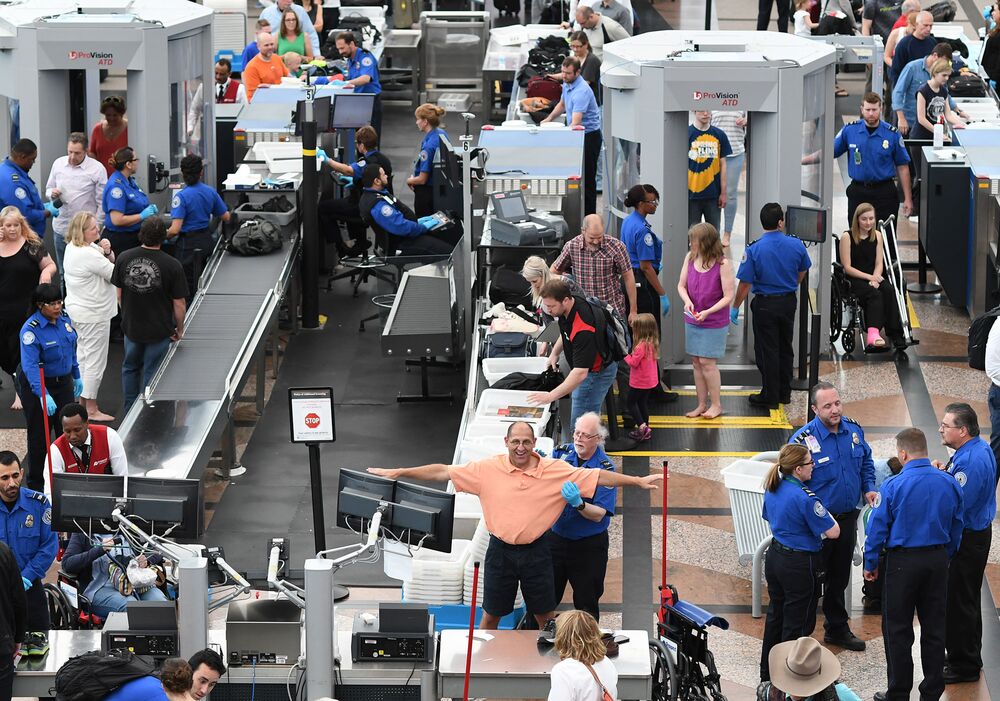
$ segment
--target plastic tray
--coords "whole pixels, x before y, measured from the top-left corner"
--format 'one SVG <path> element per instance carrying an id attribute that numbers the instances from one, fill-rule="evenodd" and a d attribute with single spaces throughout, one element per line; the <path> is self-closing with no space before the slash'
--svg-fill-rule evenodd
<path id="1" fill-rule="evenodd" d="M 527 399 L 531 392 L 512 390 L 500 390 L 486 389 L 480 396 L 476 411 L 477 418 L 508 423 L 515 421 L 521 421 L 544 426 L 548 421 L 550 413 L 550 405 L 540 406 L 532 406 Z M 516 407 L 530 413 L 528 416 L 506 413 L 512 407 Z"/>
<path id="2" fill-rule="evenodd" d="M 764 494 L 763 479 L 771 467 L 770 463 L 741 459 L 735 461 L 720 471 L 724 479 L 725 486 L 730 489 Z"/>
<path id="3" fill-rule="evenodd" d="M 505 436 L 511 420 L 490 419 L 477 417 L 466 426 L 464 437 L 466 439 L 481 437 L 496 436 Z M 535 429 L 536 436 L 538 436 L 545 430 L 545 424 L 541 423 L 529 422 Z"/>
<path id="4" fill-rule="evenodd" d="M 541 374 L 548 365 L 548 357 L 522 357 L 520 358 L 487 358 L 482 360 L 482 370 L 487 382 L 491 386 L 510 373 L 521 372 L 532 374 Z"/>
<path id="5" fill-rule="evenodd" d="M 287 212 L 273 212 L 261 211 L 252 209 L 257 203 L 246 203 L 237 207 L 235 211 L 238 215 L 241 222 L 254 218 L 258 218 L 272 223 L 280 227 L 287 227 L 294 223 L 297 215 L 297 209 L 293 204 L 293 208 Z"/>

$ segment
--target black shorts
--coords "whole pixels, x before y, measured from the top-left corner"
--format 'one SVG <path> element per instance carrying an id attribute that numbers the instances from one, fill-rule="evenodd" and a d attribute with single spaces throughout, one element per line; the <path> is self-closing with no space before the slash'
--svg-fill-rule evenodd
<path id="1" fill-rule="evenodd" d="M 529 614 L 542 614 L 552 612 L 556 606 L 552 562 L 549 547 L 544 537 L 525 545 L 510 545 L 491 535 L 485 559 L 483 610 L 491 615 L 502 617 L 512 613 L 519 584 Z"/>

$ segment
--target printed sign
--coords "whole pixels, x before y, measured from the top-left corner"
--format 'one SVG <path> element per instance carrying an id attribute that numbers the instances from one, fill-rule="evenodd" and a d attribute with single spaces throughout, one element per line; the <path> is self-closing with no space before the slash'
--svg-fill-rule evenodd
<path id="1" fill-rule="evenodd" d="M 335 442 L 335 427 L 332 388 L 289 388 L 290 425 L 290 438 L 293 443 Z"/>

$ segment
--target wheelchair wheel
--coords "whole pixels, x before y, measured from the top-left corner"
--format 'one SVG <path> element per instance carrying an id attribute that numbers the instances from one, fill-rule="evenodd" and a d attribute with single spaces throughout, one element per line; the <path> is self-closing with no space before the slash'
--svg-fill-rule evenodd
<path id="1" fill-rule="evenodd" d="M 654 666 L 652 678 L 652 701 L 677 701 L 679 693 L 679 675 L 669 651 L 660 640 L 650 640 L 649 645 L 654 655 Z"/>
<path id="2" fill-rule="evenodd" d="M 843 316 L 843 301 L 840 292 L 836 285 L 831 285 L 831 306 L 830 329 L 830 341 L 831 345 L 835 343 L 840 336 L 842 330 Z"/>
<path id="3" fill-rule="evenodd" d="M 50 619 L 50 625 L 52 629 L 61 630 L 70 630 L 76 628 L 76 617 L 68 599 L 56 584 L 46 583 L 44 588 Z"/>

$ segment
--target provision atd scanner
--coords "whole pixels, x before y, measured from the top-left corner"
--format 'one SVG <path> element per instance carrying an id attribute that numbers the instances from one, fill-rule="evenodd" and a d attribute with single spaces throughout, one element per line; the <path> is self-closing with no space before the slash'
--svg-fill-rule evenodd
<path id="1" fill-rule="evenodd" d="M 129 142 L 144 164 L 135 177 L 161 211 L 169 210 L 168 172 L 179 182 L 180 158 L 192 152 L 207 156 L 205 182 L 215 182 L 211 156 L 214 152 L 212 121 L 214 103 L 211 90 L 201 104 L 194 103 L 203 80 L 213 80 L 211 28 L 212 10 L 186 0 L 26 0 L 0 6 L 0 149 L 4 155 L 18 138 L 29 138 L 39 145 L 39 157 L 31 177 L 43 185 L 52 161 L 65 154 L 66 136 L 73 130 L 88 134 L 101 117 L 99 108 L 102 97 L 115 93 L 126 97 Z"/>

